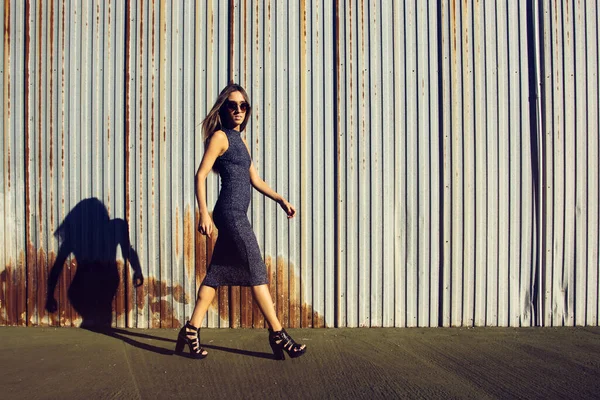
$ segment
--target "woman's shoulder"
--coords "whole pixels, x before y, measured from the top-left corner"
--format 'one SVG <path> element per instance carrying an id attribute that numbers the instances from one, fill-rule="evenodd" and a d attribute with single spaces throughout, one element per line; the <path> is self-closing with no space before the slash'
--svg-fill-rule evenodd
<path id="1" fill-rule="evenodd" d="M 228 136 L 225 131 L 221 130 L 216 130 L 211 136 L 206 139 L 206 148 L 211 146 L 215 146 L 221 151 L 218 153 L 222 154 L 225 150 L 226 151 L 229 146 L 229 140 Z"/>
<path id="2" fill-rule="evenodd" d="M 212 135 L 207 138 L 207 144 L 212 143 L 213 141 L 217 143 L 228 143 L 228 137 L 227 133 L 223 130 L 216 130 Z"/>

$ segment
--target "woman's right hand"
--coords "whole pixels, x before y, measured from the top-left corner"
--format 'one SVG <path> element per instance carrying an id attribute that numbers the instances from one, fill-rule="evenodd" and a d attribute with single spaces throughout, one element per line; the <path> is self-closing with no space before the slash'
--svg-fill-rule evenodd
<path id="1" fill-rule="evenodd" d="M 201 234 L 211 236 L 213 227 L 213 223 L 211 218 L 208 212 L 205 212 L 200 214 L 200 218 L 198 228 L 198 230 Z"/>

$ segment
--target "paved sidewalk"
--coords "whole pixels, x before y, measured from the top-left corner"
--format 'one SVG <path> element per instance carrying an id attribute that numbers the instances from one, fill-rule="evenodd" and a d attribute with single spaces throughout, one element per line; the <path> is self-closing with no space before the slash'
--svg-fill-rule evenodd
<path id="1" fill-rule="evenodd" d="M 22 328 L 0 327 L 0 386 L 3 399 L 56 399 L 105 398 L 109 399 L 284 398 L 366 398 L 596 398 L 600 397 L 600 328 L 513 328 L 351 329 L 289 329 L 295 339 L 308 345 L 308 353 L 300 358 L 283 362 L 272 360 L 265 330 L 202 329 L 202 342 L 210 352 L 208 358 L 199 360 L 173 355 L 177 330 L 114 330 L 107 334 L 72 328 Z"/>

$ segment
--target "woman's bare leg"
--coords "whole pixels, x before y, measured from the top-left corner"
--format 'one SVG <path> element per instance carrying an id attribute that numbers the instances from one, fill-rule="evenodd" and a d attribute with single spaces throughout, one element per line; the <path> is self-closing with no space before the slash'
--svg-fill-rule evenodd
<path id="1" fill-rule="evenodd" d="M 252 292 L 255 299 L 268 324 L 273 331 L 280 331 L 282 328 L 282 326 L 276 315 L 275 308 L 268 287 L 265 283 L 264 285 L 252 286 Z"/>
<path id="2" fill-rule="evenodd" d="M 209 287 L 211 286 L 202 285 L 198 292 L 198 296 L 192 316 L 190 319 L 190 324 L 196 327 L 200 327 L 207 312 L 209 306 L 212 302 L 214 298 L 216 292 L 215 288 Z"/>

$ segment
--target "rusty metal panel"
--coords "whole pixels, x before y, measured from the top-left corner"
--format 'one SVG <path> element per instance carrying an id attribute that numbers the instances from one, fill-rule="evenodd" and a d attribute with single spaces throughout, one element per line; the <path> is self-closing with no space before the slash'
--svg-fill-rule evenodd
<path id="1" fill-rule="evenodd" d="M 234 1 L 231 5 L 233 14 L 232 25 L 232 78 L 248 89 L 253 108 L 251 122 L 248 126 L 246 135 L 255 165 L 265 181 L 297 207 L 298 217 L 288 222 L 276 203 L 257 194 L 252 201 L 250 216 L 271 277 L 271 289 L 278 315 L 287 326 L 334 326 L 335 291 L 334 286 L 334 199 L 331 195 L 334 184 L 334 158 L 329 155 L 333 153 L 335 136 L 323 133 L 333 131 L 333 121 L 329 118 L 333 113 L 333 49 L 332 5 L 327 2 L 291 2 L 287 4 L 271 1 L 264 2 Z M 256 307 L 250 316 L 244 310 L 249 304 L 245 302 L 242 288 L 242 302 L 238 311 L 236 304 L 235 321 L 239 312 L 241 326 L 263 326 L 264 322 Z"/>
<path id="2" fill-rule="evenodd" d="M 10 16 L 10 2 L 1 2 L 0 9 L 2 17 L 3 29 L 2 52 L 0 52 L 1 77 L 0 84 L 3 101 L 0 105 L 2 112 L 3 119 L 1 127 L 2 149 L 0 156 L 0 187 L 1 191 L 0 200 L 0 232 L 3 239 L 0 243 L 0 321 L 1 325 L 9 325 L 9 311 L 7 305 L 7 301 L 9 297 L 9 276 L 12 272 L 13 265 L 12 254 L 16 249 L 10 240 L 13 227 L 9 225 L 15 221 L 11 198 L 11 169 L 10 160 L 15 154 L 10 147 L 11 133 L 10 124 L 11 119 L 10 84 L 11 75 L 10 66 L 10 58 L 11 54 L 10 43 L 11 39 Z"/>
<path id="3" fill-rule="evenodd" d="M 247 87 L 254 111 L 246 133 L 253 160 L 263 179 L 298 208 L 298 217 L 289 222 L 276 204 L 256 193 L 249 212 L 268 269 L 277 315 L 289 327 L 375 326 L 462 326 L 597 325 L 600 300 L 598 289 L 599 260 L 598 19 L 597 2 L 461 2 L 269 1 L 231 0 L 163 1 L 159 0 L 9 1 L 0 3 L 4 32 L 0 65 L 3 122 L 0 163 L 0 325 L 73 325 L 105 323 L 120 327 L 178 327 L 189 317 L 216 240 L 198 234 L 193 176 L 204 152 L 200 123 L 230 78 Z M 265 327 L 265 322 L 247 287 L 220 288 L 203 326 L 210 327 Z M 215 205 L 221 182 L 213 173 L 207 183 L 209 209 Z M 531 88 L 540 84 L 540 116 L 533 115 Z M 93 294 L 81 292 L 85 279 L 101 281 Z M 56 299 L 56 312 L 45 310 L 48 285 Z M 143 287 L 132 287 L 136 268 L 145 276 Z M 527 40 L 532 20 L 538 41 Z"/>
<path id="4" fill-rule="evenodd" d="M 198 286 L 206 269 L 214 239 L 208 240 L 196 232 L 197 215 L 194 193 L 194 174 L 203 152 L 200 124 L 222 86 L 227 83 L 227 8 L 220 2 L 175 3 L 138 1 L 132 10 L 130 21 L 135 30 L 131 30 L 128 50 L 130 83 L 126 99 L 130 117 L 133 121 L 128 135 L 129 163 L 126 167 L 129 184 L 128 219 L 131 225 L 132 235 L 146 279 L 142 288 L 136 291 L 136 310 L 133 325 L 140 327 L 178 327 L 191 315 Z M 229 322 L 227 314 L 219 316 L 219 297 L 210 309 L 207 324 L 212 327 L 225 326 Z M 211 176 L 208 183 L 209 207 L 214 205 L 219 185 L 217 176 Z"/>
<path id="5" fill-rule="evenodd" d="M 0 242 L 0 324 L 7 325 L 6 292 L 6 286 L 7 268 L 8 262 L 7 258 L 8 254 L 5 240 L 7 236 L 6 224 L 9 220 L 6 197 L 8 190 L 8 178 L 7 159 L 9 154 L 7 137 L 9 136 L 10 131 L 7 126 L 9 120 L 8 113 L 7 95 L 9 84 L 10 74 L 6 67 L 9 65 L 9 56 L 10 29 L 6 24 L 5 15 L 8 11 L 3 2 L 0 6 L 0 14 L 3 18 L 3 39 L 1 44 L 2 50 L 0 53 L 0 91 L 3 100 L 0 104 L 0 114 L 4 117 L 0 128 L 0 136 L 1 140 L 0 145 L 0 235 L 3 239 Z"/>
<path id="6" fill-rule="evenodd" d="M 28 140 L 26 136 L 30 129 L 30 112 L 28 107 L 30 78 L 26 69 L 30 64 L 30 55 L 26 49 L 29 40 L 26 29 L 25 4 L 16 1 L 10 3 L 10 9 L 8 17 L 12 31 L 9 50 L 11 85 L 9 92 L 10 133 L 9 148 L 12 154 L 8 161 L 11 187 L 8 193 L 10 212 L 13 218 L 14 224 L 7 236 L 10 246 L 8 250 L 10 255 L 6 266 L 6 304 L 9 324 L 23 325 L 26 321 L 26 261 L 28 253 L 25 228 L 27 223 L 26 216 L 25 197 L 26 187 L 25 183 L 27 170 L 23 161 L 28 157 Z M 19 85 L 15 82 L 24 82 L 24 86 Z M 16 136 L 14 132 L 21 132 Z"/>
<path id="7" fill-rule="evenodd" d="M 340 251 L 342 292 L 346 297 L 340 304 L 341 325 L 358 326 L 516 325 L 528 325 L 531 306 L 530 287 L 532 214 L 529 138 L 528 110 L 521 111 L 526 98 L 528 81 L 525 45 L 525 13 L 515 5 L 503 3 L 467 3 L 443 2 L 441 10 L 425 3 L 404 1 L 382 11 L 379 3 L 338 2 L 340 23 L 340 105 L 341 171 L 346 172 L 340 184 L 341 197 L 345 200 L 340 212 Z M 394 202 L 388 206 L 395 216 L 393 223 L 378 208 L 389 205 L 381 203 L 380 168 L 381 140 L 396 149 Z M 382 229 L 394 238 L 394 270 L 382 266 Z M 395 41 L 378 42 L 385 34 L 376 30 L 391 26 Z M 393 279 L 393 298 L 378 279 L 382 270 L 386 271 L 382 281 Z M 483 81 L 487 72 L 497 88 L 488 93 Z M 482 27 L 485 17 L 497 21 L 491 33 Z M 394 87 L 394 98 L 382 99 L 381 88 Z M 393 62 L 394 74 L 381 74 L 383 63 Z M 395 100 L 394 108 L 381 113 L 386 101 Z M 385 126 L 394 126 L 393 137 L 388 139 Z M 486 54 L 492 52 L 495 64 L 486 64 Z M 497 256 L 487 262 L 488 245 Z M 488 299 L 488 282 L 497 293 Z M 492 244 L 488 239 L 488 230 L 498 238 Z M 497 184 L 493 191 L 486 187 L 490 179 Z M 497 218 L 510 223 L 497 224 Z"/>

